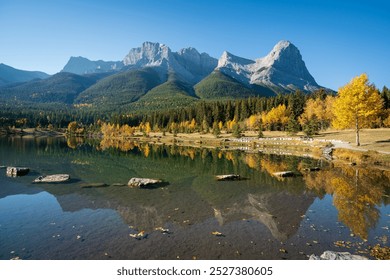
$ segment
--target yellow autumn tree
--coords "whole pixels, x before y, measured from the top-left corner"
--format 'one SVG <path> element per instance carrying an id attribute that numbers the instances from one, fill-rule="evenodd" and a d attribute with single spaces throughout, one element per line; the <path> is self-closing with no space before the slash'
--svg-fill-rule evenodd
<path id="1" fill-rule="evenodd" d="M 151 131 L 151 126 L 149 122 L 146 122 L 145 126 L 144 127 L 144 132 L 146 136 L 150 136 L 149 135 Z"/>
<path id="2" fill-rule="evenodd" d="M 308 124 L 310 121 L 315 120 L 318 124 L 318 128 L 322 130 L 328 128 L 333 118 L 332 108 L 335 97 L 331 96 L 327 96 L 324 100 L 320 98 L 312 99 L 308 99 L 305 105 L 304 112 L 299 116 L 298 120 L 302 127 Z"/>
<path id="3" fill-rule="evenodd" d="M 273 108 L 267 113 L 265 115 L 264 111 L 261 116 L 261 120 L 264 125 L 269 129 L 267 130 L 284 130 L 288 122 L 289 118 L 289 112 L 285 105 L 283 104 Z"/>
<path id="4" fill-rule="evenodd" d="M 368 78 L 367 74 L 364 73 L 354 78 L 347 84 L 339 89 L 338 96 L 333 104 L 333 112 L 335 117 L 332 123 L 334 127 L 339 129 L 354 128 L 356 133 L 356 145 L 360 147 L 360 138 L 359 133 L 361 128 L 364 128 L 369 126 L 372 120 L 376 119 L 381 111 L 383 102 L 374 85 L 370 84 Z"/>
<path id="5" fill-rule="evenodd" d="M 259 124 L 261 123 L 261 115 L 252 115 L 246 120 L 246 124 L 249 129 L 249 130 L 253 130 L 253 131 L 259 128 Z"/>
<path id="6" fill-rule="evenodd" d="M 76 130 L 78 127 L 78 123 L 75 121 L 73 121 L 69 123 L 67 129 L 67 133 L 70 134 L 75 134 Z"/>

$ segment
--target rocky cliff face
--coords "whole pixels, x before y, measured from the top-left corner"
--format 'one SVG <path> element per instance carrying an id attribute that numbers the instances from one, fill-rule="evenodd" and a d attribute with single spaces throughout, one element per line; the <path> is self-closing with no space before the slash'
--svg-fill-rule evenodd
<path id="1" fill-rule="evenodd" d="M 125 66 L 132 68 L 155 67 L 160 75 L 167 75 L 173 73 L 179 78 L 190 83 L 196 83 L 211 73 L 217 64 L 217 60 L 204 53 L 200 54 L 195 48 L 186 48 L 176 52 L 172 52 L 170 48 L 163 44 L 158 43 L 144 42 L 141 47 L 131 49 L 128 55 L 122 60 Z"/>
<path id="2" fill-rule="evenodd" d="M 267 56 L 257 59 L 254 61 L 238 57 L 226 52 L 224 52 L 218 62 L 217 70 L 234 78 L 239 81 L 248 85 L 253 84 L 269 87 L 277 91 L 292 91 L 297 89 L 310 92 L 320 88 L 307 69 L 298 48 L 288 41 L 280 41 Z"/>
<path id="3" fill-rule="evenodd" d="M 95 73 L 100 73 L 119 70 L 123 67 L 123 63 L 120 61 L 106 61 L 100 60 L 96 61 L 92 61 L 86 58 L 80 56 L 78 57 L 71 57 L 68 62 L 60 72 L 67 72 L 77 74 L 79 75 Z"/>

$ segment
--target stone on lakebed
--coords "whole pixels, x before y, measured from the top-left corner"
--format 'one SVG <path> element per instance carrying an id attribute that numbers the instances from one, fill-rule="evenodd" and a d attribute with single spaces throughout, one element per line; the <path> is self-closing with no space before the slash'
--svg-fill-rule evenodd
<path id="1" fill-rule="evenodd" d="M 162 183 L 162 180 L 157 179 L 143 178 L 131 178 L 128 183 L 128 186 L 133 187 L 145 188 L 146 187 L 157 184 Z"/>

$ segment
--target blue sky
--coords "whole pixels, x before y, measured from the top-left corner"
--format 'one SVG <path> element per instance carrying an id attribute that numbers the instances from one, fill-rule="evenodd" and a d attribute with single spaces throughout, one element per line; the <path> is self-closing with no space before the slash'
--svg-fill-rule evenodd
<path id="1" fill-rule="evenodd" d="M 60 71 L 71 56 L 83 56 L 93 60 L 122 60 L 131 48 L 140 46 L 144 41 L 158 42 L 166 44 L 174 51 L 190 46 L 217 58 L 226 50 L 238 56 L 253 59 L 265 56 L 279 40 L 289 40 L 299 48 L 308 69 L 319 84 L 336 90 L 355 76 L 364 72 L 368 74 L 371 82 L 380 88 L 385 85 L 390 87 L 390 1 L 383 0 L 359 1 L 321 1 L 317 0 L 277 1 L 226 0 L 222 1 L 146 0 L 112 0 L 108 1 L 90 0 L 37 0 L 33 1 L 11 0 L 0 0 L 0 62 L 20 69 L 44 71 L 53 74 Z"/>

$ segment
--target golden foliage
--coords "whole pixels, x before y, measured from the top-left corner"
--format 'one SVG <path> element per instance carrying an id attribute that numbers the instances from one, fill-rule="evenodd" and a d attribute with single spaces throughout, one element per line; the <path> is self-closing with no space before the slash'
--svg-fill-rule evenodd
<path id="1" fill-rule="evenodd" d="M 314 118 L 318 121 L 322 130 L 328 127 L 334 116 L 333 115 L 332 108 L 335 97 L 331 96 L 327 96 L 325 100 L 323 100 L 320 98 L 312 99 L 308 99 L 305 105 L 304 112 L 300 115 L 298 119 L 299 123 L 303 126 L 304 125 Z"/>
<path id="2" fill-rule="evenodd" d="M 260 160 L 262 170 L 266 171 L 267 172 L 271 175 L 273 176 L 273 173 L 287 170 L 288 168 L 287 164 L 284 162 L 273 162 L 269 160 L 263 159 Z M 279 177 L 276 178 L 283 180 L 285 178 Z"/>
<path id="3" fill-rule="evenodd" d="M 273 108 L 267 113 L 263 112 L 261 115 L 261 120 L 263 124 L 264 124 L 266 128 L 271 129 L 271 127 L 275 127 L 281 130 L 284 130 L 288 122 L 289 118 L 289 112 L 284 104 L 282 104 L 278 106 Z"/>
<path id="4" fill-rule="evenodd" d="M 260 166 L 258 156 L 255 154 L 246 154 L 245 157 L 245 162 L 250 168 L 254 169 L 258 169 Z"/>
<path id="5" fill-rule="evenodd" d="M 335 128 L 343 129 L 355 127 L 357 129 L 371 126 L 372 121 L 376 119 L 381 111 L 384 103 L 374 85 L 369 84 L 368 78 L 366 74 L 362 74 L 354 78 L 347 84 L 339 89 L 338 96 L 334 102 L 333 107 L 333 112 L 335 117 L 332 123 Z"/>

